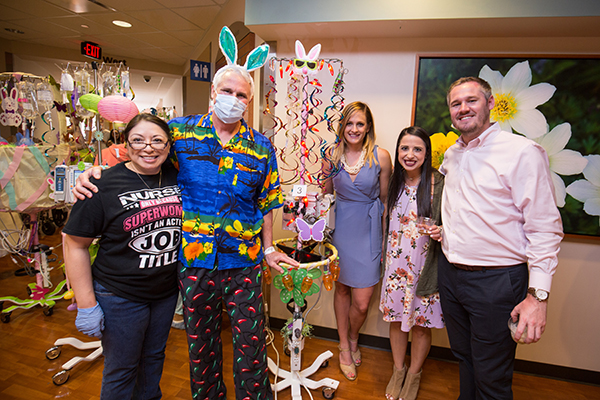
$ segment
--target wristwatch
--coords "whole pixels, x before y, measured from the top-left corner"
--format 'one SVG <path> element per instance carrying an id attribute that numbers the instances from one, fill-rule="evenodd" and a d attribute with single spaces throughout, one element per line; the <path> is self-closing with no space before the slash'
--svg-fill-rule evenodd
<path id="1" fill-rule="evenodd" d="M 547 301 L 549 296 L 549 292 L 545 290 L 531 287 L 529 287 L 527 292 L 533 296 L 537 301 L 542 302 Z"/>

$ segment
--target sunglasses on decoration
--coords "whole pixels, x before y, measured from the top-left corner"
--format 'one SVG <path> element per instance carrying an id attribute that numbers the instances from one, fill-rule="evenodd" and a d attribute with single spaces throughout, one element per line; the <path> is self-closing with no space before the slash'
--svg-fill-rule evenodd
<path id="1" fill-rule="evenodd" d="M 294 59 L 294 66 L 299 69 L 304 67 L 305 65 L 309 70 L 313 70 L 317 69 L 318 63 L 317 61 L 304 60 L 298 59 Z"/>

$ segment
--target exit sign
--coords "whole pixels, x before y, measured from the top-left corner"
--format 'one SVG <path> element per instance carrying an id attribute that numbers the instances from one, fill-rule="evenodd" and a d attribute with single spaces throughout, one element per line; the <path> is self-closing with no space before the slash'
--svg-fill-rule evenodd
<path id="1" fill-rule="evenodd" d="M 85 41 L 86 42 L 81 42 L 81 51 L 82 55 L 92 58 L 92 59 L 101 60 L 102 52 L 102 50 L 100 46 L 96 44 L 91 42 Z"/>

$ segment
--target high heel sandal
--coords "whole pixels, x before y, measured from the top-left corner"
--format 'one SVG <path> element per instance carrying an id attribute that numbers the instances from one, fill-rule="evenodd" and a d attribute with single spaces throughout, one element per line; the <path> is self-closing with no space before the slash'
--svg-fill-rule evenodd
<path id="1" fill-rule="evenodd" d="M 393 370 L 393 374 L 386 388 L 385 396 L 387 400 L 395 400 L 399 399 L 405 378 L 407 369 L 405 364 L 402 369 L 398 370 L 394 364 Z"/>
<path id="2" fill-rule="evenodd" d="M 360 349 L 358 347 L 358 339 L 355 340 L 348 338 L 349 342 L 352 343 L 356 343 L 357 345 L 357 350 L 353 352 L 352 350 L 351 352 L 351 356 L 355 366 L 358 367 L 362 364 L 362 357 Z"/>
<path id="3" fill-rule="evenodd" d="M 339 365 L 341 370 L 344 375 L 348 380 L 352 381 L 356 380 L 357 376 L 355 364 L 353 363 L 349 365 L 342 364 L 341 353 L 344 352 L 351 352 L 349 348 L 343 349 L 339 344 L 338 348 L 340 352 L 339 356 Z"/>

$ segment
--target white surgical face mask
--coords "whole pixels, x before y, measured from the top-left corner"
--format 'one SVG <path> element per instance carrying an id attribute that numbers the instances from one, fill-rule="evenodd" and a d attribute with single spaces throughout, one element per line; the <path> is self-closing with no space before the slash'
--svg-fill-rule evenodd
<path id="1" fill-rule="evenodd" d="M 229 124 L 239 121 L 242 117 L 246 109 L 247 105 L 238 99 L 234 96 L 223 94 L 217 94 L 214 104 L 214 111 L 218 118 L 223 122 Z"/>

